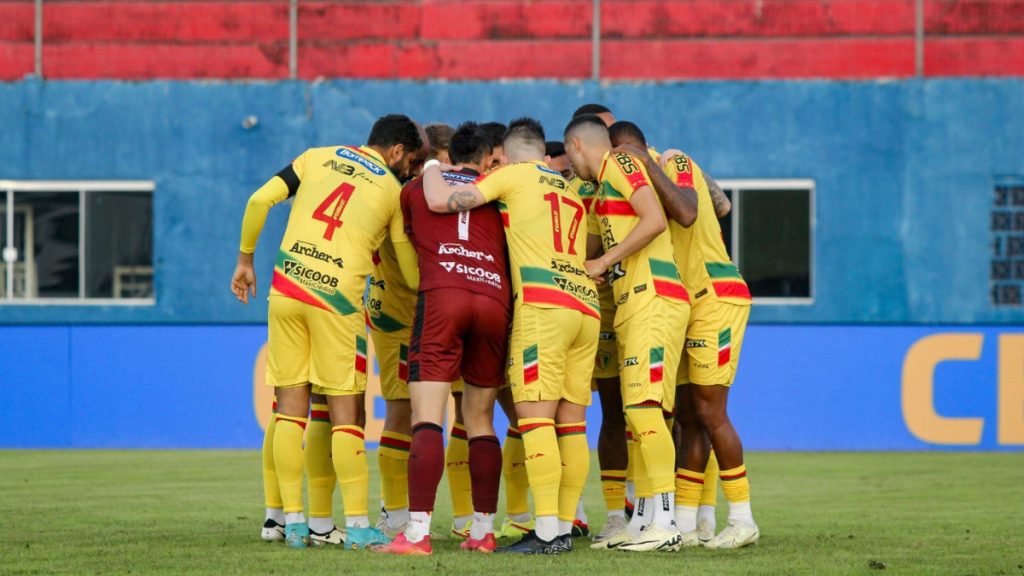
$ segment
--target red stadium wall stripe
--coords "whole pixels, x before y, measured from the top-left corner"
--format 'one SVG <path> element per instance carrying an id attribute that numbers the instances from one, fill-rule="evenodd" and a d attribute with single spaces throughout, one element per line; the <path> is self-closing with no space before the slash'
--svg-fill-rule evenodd
<path id="1" fill-rule="evenodd" d="M 925 56 L 925 71 L 927 76 L 976 76 L 980 75 L 1003 76 L 1024 76 L 1024 37 L 995 39 L 981 38 L 960 39 L 956 38 L 930 39 L 926 41 Z"/>
<path id="2" fill-rule="evenodd" d="M 4 22 L 0 29 L 0 42 L 34 42 L 34 6 L 32 2 L 0 2 L 0 22 Z"/>
<path id="3" fill-rule="evenodd" d="M 16 80 L 34 72 L 34 49 L 32 43 L 18 43 L 0 42 L 0 80 Z"/>

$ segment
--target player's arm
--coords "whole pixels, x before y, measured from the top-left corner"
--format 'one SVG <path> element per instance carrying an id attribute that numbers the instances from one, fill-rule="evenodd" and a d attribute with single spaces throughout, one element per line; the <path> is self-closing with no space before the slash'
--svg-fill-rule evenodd
<path id="1" fill-rule="evenodd" d="M 636 189 L 629 198 L 629 202 L 639 219 L 636 225 L 622 241 L 599 257 L 593 260 L 587 260 L 585 264 L 589 276 L 593 279 L 601 278 L 608 269 L 645 247 L 667 228 L 664 213 L 658 201 L 655 191 L 647 184 Z"/>
<path id="2" fill-rule="evenodd" d="M 394 242 L 395 253 L 402 276 L 407 286 L 414 291 L 418 289 L 420 279 L 418 265 L 418 258 L 414 246 L 410 241 L 404 242 Z"/>
<path id="3" fill-rule="evenodd" d="M 660 198 L 665 210 L 669 217 L 684 227 L 690 227 L 696 219 L 698 207 L 696 190 L 692 187 L 673 181 L 650 155 L 640 149 L 626 145 L 621 147 L 632 156 L 642 162 L 650 177 L 652 186 Z"/>
<path id="4" fill-rule="evenodd" d="M 249 295 L 256 296 L 256 279 L 253 263 L 253 256 L 269 210 L 276 204 L 294 195 L 298 188 L 299 179 L 292 165 L 289 165 L 258 189 L 248 200 L 242 223 L 240 249 L 235 270 L 232 276 L 231 289 L 240 302 L 247 305 Z"/>
<path id="5" fill-rule="evenodd" d="M 426 167 L 423 173 L 424 194 L 429 209 L 436 213 L 450 213 L 470 210 L 488 202 L 480 191 L 474 184 L 466 184 L 454 186 L 449 186 L 442 176 L 442 165 L 429 162 L 430 166 Z"/>
<path id="6" fill-rule="evenodd" d="M 712 204 L 717 218 L 721 219 L 730 213 L 732 207 L 731 202 L 725 194 L 715 179 L 710 176 L 707 172 L 702 172 L 711 196 Z"/>

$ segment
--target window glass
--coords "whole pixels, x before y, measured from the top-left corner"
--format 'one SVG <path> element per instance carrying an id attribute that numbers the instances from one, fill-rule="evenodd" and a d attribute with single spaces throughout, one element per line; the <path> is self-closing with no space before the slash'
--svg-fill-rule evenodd
<path id="1" fill-rule="evenodd" d="M 89 192 L 86 197 L 86 296 L 90 298 L 153 298 L 152 245 L 152 194 L 145 192 Z"/>
<path id="2" fill-rule="evenodd" d="M 14 293 L 16 298 L 77 298 L 79 294 L 79 192 L 15 192 L 13 221 L 14 243 L 18 257 L 14 267 L 15 286 Z"/>
<path id="3" fill-rule="evenodd" d="M 811 296 L 810 279 L 810 190 L 752 190 L 741 190 L 738 238 L 740 249 L 739 267 L 754 297 L 807 298 Z"/>

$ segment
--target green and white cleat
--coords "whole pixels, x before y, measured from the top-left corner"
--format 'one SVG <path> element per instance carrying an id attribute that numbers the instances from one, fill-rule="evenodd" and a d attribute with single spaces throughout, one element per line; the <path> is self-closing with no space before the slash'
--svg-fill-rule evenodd
<path id="1" fill-rule="evenodd" d="M 657 524 L 649 524 L 641 533 L 639 537 L 630 539 L 630 541 L 621 544 L 618 548 L 620 550 L 634 552 L 669 551 L 678 551 L 679 549 L 682 537 L 677 529 L 667 529 Z"/>
<path id="2" fill-rule="evenodd" d="M 345 533 L 334 526 L 331 530 L 325 533 L 320 533 L 310 530 L 310 544 L 313 546 L 323 546 L 332 545 L 339 546 L 345 544 Z"/>
<path id="3" fill-rule="evenodd" d="M 704 544 L 705 547 L 711 549 L 734 549 L 756 544 L 759 540 L 759 530 L 756 524 L 739 523 L 730 521 L 728 526 L 716 536 Z"/>
<path id="4" fill-rule="evenodd" d="M 267 517 L 261 531 L 261 539 L 268 542 L 283 541 L 285 538 L 285 527 L 274 520 Z"/>
<path id="5" fill-rule="evenodd" d="M 612 516 L 607 518 L 605 525 L 602 528 L 601 532 L 593 537 L 593 543 L 589 546 L 593 549 L 606 549 L 607 542 L 625 532 L 627 523 L 623 516 Z"/>
<path id="6" fill-rule="evenodd" d="M 347 528 L 345 547 L 352 550 L 367 548 L 371 546 L 388 544 L 393 540 L 376 528 L 367 527 L 363 528 L 353 527 Z"/>
<path id="7" fill-rule="evenodd" d="M 310 538 L 308 524 L 304 522 L 299 523 L 290 523 L 285 525 L 284 534 L 285 545 L 290 548 L 299 549 L 304 549 L 308 547 Z"/>

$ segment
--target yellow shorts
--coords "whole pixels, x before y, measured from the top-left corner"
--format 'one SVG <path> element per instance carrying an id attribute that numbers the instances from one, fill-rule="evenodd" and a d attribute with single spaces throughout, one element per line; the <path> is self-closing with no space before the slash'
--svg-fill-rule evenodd
<path id="1" fill-rule="evenodd" d="M 618 378 L 619 374 L 618 366 L 619 362 L 615 333 L 614 322 L 615 311 L 614 300 L 609 295 L 608 299 L 601 298 L 601 315 L 600 332 L 593 375 L 593 379 Z M 596 391 L 596 381 L 593 387 Z"/>
<path id="2" fill-rule="evenodd" d="M 684 355 L 684 361 L 680 363 L 677 379 L 678 384 L 718 385 L 731 386 L 735 379 L 741 348 L 750 311 L 750 306 L 739 305 L 713 300 L 708 300 L 693 307 L 686 336 Z"/>
<path id="3" fill-rule="evenodd" d="M 690 312 L 689 304 L 656 296 L 650 303 L 616 326 L 616 333 L 620 360 L 620 381 L 623 405 L 628 406 L 657 401 L 665 412 L 673 412 L 675 396 L 675 384 L 671 376 L 677 373 L 685 336 L 685 332 Z"/>
<path id="4" fill-rule="evenodd" d="M 313 393 L 328 395 L 347 395 L 365 393 L 367 382 L 367 341 L 362 311 L 346 315 L 340 315 L 279 295 L 271 295 L 269 299 L 268 336 L 267 384 L 282 388 L 311 383 Z"/>
<path id="5" fill-rule="evenodd" d="M 408 352 L 411 333 L 411 327 L 406 327 L 392 332 L 370 329 L 375 355 L 379 367 L 382 397 L 386 400 L 409 400 L 408 371 Z"/>
<path id="6" fill-rule="evenodd" d="M 599 319 L 578 311 L 564 308 L 543 308 L 523 304 L 515 309 L 509 346 L 508 377 L 515 402 L 564 399 L 577 405 L 589 406 L 591 402 L 591 381 L 600 325 Z"/>

